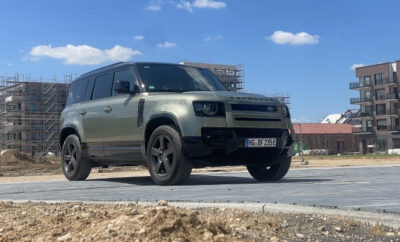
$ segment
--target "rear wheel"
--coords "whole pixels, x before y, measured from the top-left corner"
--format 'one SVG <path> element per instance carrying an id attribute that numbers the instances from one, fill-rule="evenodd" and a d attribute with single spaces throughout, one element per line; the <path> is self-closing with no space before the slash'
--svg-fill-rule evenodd
<path id="1" fill-rule="evenodd" d="M 89 175 L 91 171 L 91 165 L 89 160 L 83 151 L 78 136 L 73 134 L 67 137 L 63 145 L 62 150 L 62 156 L 61 160 L 62 164 L 62 169 L 64 174 L 67 179 L 72 181 L 81 180 L 85 180 Z"/>
<path id="2" fill-rule="evenodd" d="M 275 181 L 279 180 L 284 177 L 287 173 L 290 167 L 291 161 L 291 157 L 280 157 L 276 163 L 276 164 L 272 165 L 252 166 L 247 166 L 247 169 L 253 178 L 260 181 Z"/>
<path id="3" fill-rule="evenodd" d="M 188 178 L 192 169 L 192 165 L 190 161 L 186 159 L 183 153 L 181 139 L 179 132 L 172 126 L 164 125 L 155 129 L 150 138 L 147 147 L 147 158 L 148 168 L 153 181 L 159 185 L 175 185 L 184 183 Z"/>

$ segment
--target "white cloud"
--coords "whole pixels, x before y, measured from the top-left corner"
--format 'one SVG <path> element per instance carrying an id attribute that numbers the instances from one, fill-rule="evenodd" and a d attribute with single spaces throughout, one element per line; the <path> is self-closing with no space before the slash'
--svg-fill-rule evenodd
<path id="1" fill-rule="evenodd" d="M 144 38 L 144 36 L 140 35 L 136 35 L 135 37 L 134 35 L 134 40 L 143 40 Z"/>
<path id="2" fill-rule="evenodd" d="M 312 121 L 304 117 L 300 117 L 302 118 L 292 118 L 291 122 L 292 121 L 294 123 L 309 123 Z"/>
<path id="3" fill-rule="evenodd" d="M 163 42 L 165 43 L 160 43 L 156 46 L 159 48 L 170 48 L 178 46 L 174 43 L 170 42 Z"/>
<path id="4" fill-rule="evenodd" d="M 270 40 L 277 44 L 283 44 L 298 45 L 313 44 L 317 44 L 319 41 L 320 37 L 317 35 L 311 35 L 305 32 L 301 32 L 294 34 L 295 33 L 280 31 L 274 31 L 273 35 L 266 37 L 267 40 Z"/>
<path id="5" fill-rule="evenodd" d="M 228 5 L 226 3 L 221 1 L 207 0 L 195 0 L 193 4 L 192 5 L 193 7 L 202 8 L 210 8 L 217 9 L 224 8 Z"/>
<path id="6" fill-rule="evenodd" d="M 352 70 L 356 70 L 354 69 L 365 66 L 364 64 L 360 63 L 358 64 L 354 64 L 350 66 L 351 71 Z"/>
<path id="7" fill-rule="evenodd" d="M 196 0 L 192 2 L 187 1 L 185 0 L 181 0 L 177 5 L 178 8 L 180 8 L 193 12 L 193 8 L 206 8 L 219 9 L 224 8 L 228 5 L 226 3 L 221 1 L 207 0 Z"/>
<path id="8" fill-rule="evenodd" d="M 162 4 L 163 6 L 164 2 L 163 0 L 150 0 L 146 8 L 146 10 L 153 11 L 160 11 L 162 8 Z"/>
<path id="9" fill-rule="evenodd" d="M 141 55 L 141 52 L 130 48 L 117 45 L 110 49 L 101 50 L 87 45 L 80 45 L 76 46 L 69 44 L 67 46 L 57 47 L 53 47 L 50 45 L 40 45 L 33 47 L 29 53 L 23 60 L 29 60 L 34 61 L 38 60 L 43 57 L 47 57 L 57 59 L 64 60 L 65 64 L 92 65 L 103 64 L 101 63 L 112 61 L 127 61 L 135 55 Z"/>
<path id="10" fill-rule="evenodd" d="M 219 40 L 223 38 L 223 36 L 221 35 L 208 35 L 210 36 L 206 36 L 203 40 L 205 42 L 210 42 Z"/>
<path id="11" fill-rule="evenodd" d="M 187 10 L 190 12 L 193 12 L 192 4 L 190 2 L 181 0 L 180 3 L 177 4 L 177 8 L 179 8 Z"/>

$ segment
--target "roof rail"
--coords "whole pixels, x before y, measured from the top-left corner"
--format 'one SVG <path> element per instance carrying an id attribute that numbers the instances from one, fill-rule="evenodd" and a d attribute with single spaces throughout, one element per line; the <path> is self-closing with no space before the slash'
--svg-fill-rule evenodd
<path id="1" fill-rule="evenodd" d="M 81 77 L 84 76 L 90 75 L 90 74 L 101 71 L 101 70 L 105 69 L 118 65 L 123 64 L 128 62 L 118 62 L 113 64 L 112 64 L 96 69 L 86 73 L 82 74 Z"/>

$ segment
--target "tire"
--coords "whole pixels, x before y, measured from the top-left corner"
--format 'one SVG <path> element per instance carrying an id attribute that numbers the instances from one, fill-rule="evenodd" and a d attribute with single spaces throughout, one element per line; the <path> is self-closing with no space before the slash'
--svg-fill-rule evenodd
<path id="1" fill-rule="evenodd" d="M 91 164 L 85 152 L 83 152 L 81 144 L 79 139 L 77 135 L 73 134 L 67 137 L 63 145 L 62 150 L 61 156 L 62 169 L 65 176 L 68 180 L 72 181 L 85 180 L 89 175 L 91 171 Z"/>
<path id="2" fill-rule="evenodd" d="M 174 126 L 164 125 L 155 129 L 151 135 L 147 147 L 147 164 L 151 177 L 156 184 L 161 185 L 176 185 L 184 183 L 190 175 L 192 168 L 192 163 L 186 159 L 183 153 L 182 148 L 181 136 Z"/>
<path id="3" fill-rule="evenodd" d="M 253 178 L 260 181 L 275 181 L 279 180 L 284 177 L 287 173 L 290 167 L 291 161 L 291 157 L 279 157 L 277 163 L 273 165 L 253 166 L 247 166 L 247 169 Z"/>

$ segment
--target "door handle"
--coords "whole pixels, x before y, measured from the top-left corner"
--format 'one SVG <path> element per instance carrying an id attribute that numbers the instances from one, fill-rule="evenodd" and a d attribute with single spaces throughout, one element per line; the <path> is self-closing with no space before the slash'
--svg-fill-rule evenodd
<path id="1" fill-rule="evenodd" d="M 104 108 L 104 112 L 107 112 L 108 113 L 112 111 L 112 108 L 109 106 L 108 106 Z"/>
<path id="2" fill-rule="evenodd" d="M 84 115 L 88 112 L 84 109 L 82 109 L 80 112 L 81 115 Z"/>

